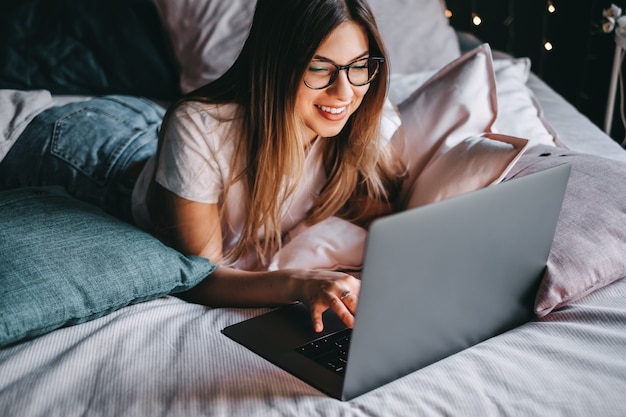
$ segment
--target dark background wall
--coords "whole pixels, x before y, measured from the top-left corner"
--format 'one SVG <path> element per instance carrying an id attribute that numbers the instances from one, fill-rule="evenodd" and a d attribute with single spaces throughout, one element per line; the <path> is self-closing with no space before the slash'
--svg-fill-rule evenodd
<path id="1" fill-rule="evenodd" d="M 489 42 L 492 47 L 518 57 L 529 57 L 532 61 L 532 71 L 564 97 L 603 130 L 615 46 L 614 35 L 601 32 L 602 11 L 613 3 L 625 9 L 626 0 L 603 1 L 599 0 L 445 0 L 451 13 L 450 22 L 455 28 L 472 33 L 484 41 Z M 625 139 L 625 131 L 619 112 L 619 83 L 611 135 L 619 144 Z M 472 22 L 473 13 L 479 15 L 483 23 L 476 27 Z M 552 50 L 548 51 L 543 47 L 547 40 L 553 45 Z M 554 13 L 547 12 L 550 3 L 556 8 Z"/>

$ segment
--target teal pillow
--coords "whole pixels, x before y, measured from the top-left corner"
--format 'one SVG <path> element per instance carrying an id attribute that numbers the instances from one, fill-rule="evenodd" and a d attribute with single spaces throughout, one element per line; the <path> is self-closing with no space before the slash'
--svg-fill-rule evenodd
<path id="1" fill-rule="evenodd" d="M 115 218 L 95 207 L 74 199 L 60 187 L 30 187 L 0 192 L 0 346 L 6 345 L 47 333 L 55 329 L 88 321 L 105 315 L 125 306 L 189 289 L 211 274 L 217 266 L 202 257 L 186 256 L 164 245 L 157 239 L 133 226 Z"/>

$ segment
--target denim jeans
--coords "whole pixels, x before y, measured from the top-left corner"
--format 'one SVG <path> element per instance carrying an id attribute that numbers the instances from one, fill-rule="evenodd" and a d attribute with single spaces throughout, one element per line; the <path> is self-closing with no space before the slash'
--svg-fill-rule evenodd
<path id="1" fill-rule="evenodd" d="M 27 186 L 62 185 L 76 198 L 96 205 L 119 218 L 132 222 L 131 196 L 136 178 L 126 173 L 132 164 L 144 162 L 156 152 L 158 130 L 165 111 L 159 106 L 139 97 L 123 96 L 106 96 L 79 102 L 74 102 L 44 110 L 30 123 L 0 163 L 0 190 Z"/>

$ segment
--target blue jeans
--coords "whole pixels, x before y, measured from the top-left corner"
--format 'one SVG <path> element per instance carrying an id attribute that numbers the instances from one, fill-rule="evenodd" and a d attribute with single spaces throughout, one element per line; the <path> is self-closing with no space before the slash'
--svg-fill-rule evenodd
<path id="1" fill-rule="evenodd" d="M 106 96 L 79 102 L 75 102 L 47 109 L 39 114 L 27 127 L 0 163 L 0 190 L 28 186 L 63 185 L 70 194 L 79 199 L 96 205 L 119 218 L 132 222 L 131 197 L 136 178 L 129 170 L 130 166 L 140 165 L 157 151 L 157 134 L 165 111 L 159 106 L 140 97 L 122 96 Z"/>

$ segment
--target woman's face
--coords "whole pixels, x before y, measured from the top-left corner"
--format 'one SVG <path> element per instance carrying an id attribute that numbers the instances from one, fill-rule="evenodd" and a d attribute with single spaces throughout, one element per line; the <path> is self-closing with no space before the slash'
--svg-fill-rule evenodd
<path id="1" fill-rule="evenodd" d="M 295 110 L 297 115 L 305 124 L 307 137 L 313 140 L 318 136 L 323 137 L 334 137 L 342 130 L 351 115 L 357 110 L 369 88 L 369 84 L 362 86 L 353 86 L 348 80 L 346 70 L 341 70 L 333 84 L 325 88 L 317 90 L 307 87 L 303 79 L 297 91 Z M 329 35 L 320 45 L 315 54 L 311 68 L 307 68 L 307 73 L 315 69 L 315 61 L 322 61 L 331 62 L 341 66 L 349 64 L 360 58 L 369 57 L 369 44 L 367 35 L 362 27 L 351 21 L 347 21 L 338 26 Z"/>

